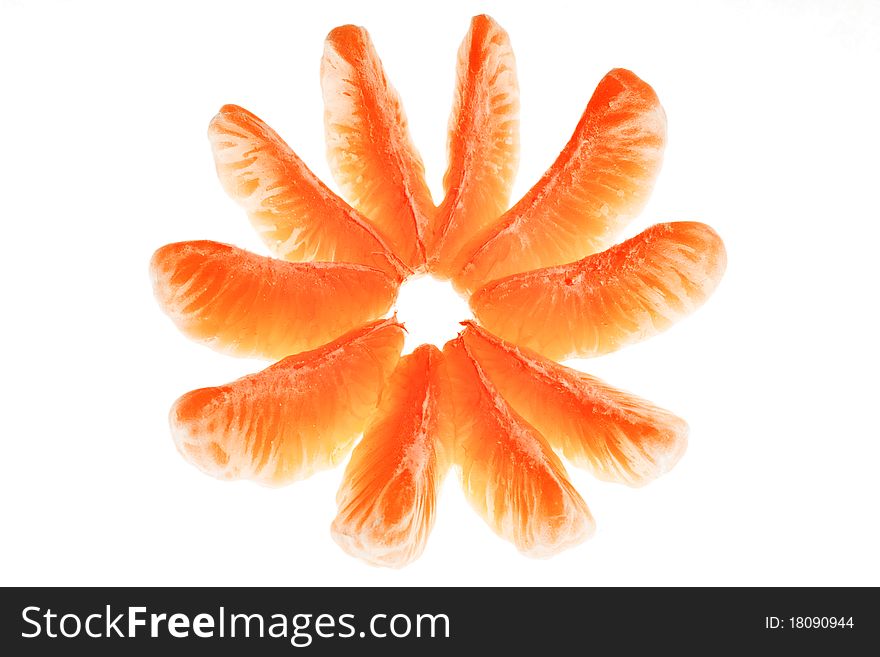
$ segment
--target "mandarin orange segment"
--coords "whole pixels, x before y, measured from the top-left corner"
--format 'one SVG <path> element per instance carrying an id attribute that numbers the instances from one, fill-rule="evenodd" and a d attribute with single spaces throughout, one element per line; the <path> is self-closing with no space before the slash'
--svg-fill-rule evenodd
<path id="1" fill-rule="evenodd" d="M 320 348 L 287 358 L 258 373 L 244 377 L 226 385 L 195 390 L 177 399 L 170 413 L 172 433 L 179 451 L 193 464 L 208 474 L 223 479 L 250 479 L 263 484 L 278 485 L 306 477 L 315 472 L 337 464 L 363 429 L 376 407 L 383 387 L 398 362 L 404 339 L 402 326 L 392 319 L 375 322 L 355 330 Z"/>
<path id="2" fill-rule="evenodd" d="M 655 225 L 636 236 L 603 252 L 570 264 L 517 274 L 493 282 L 478 290 L 470 299 L 470 306 L 481 325 L 505 340 L 530 348 L 553 360 L 600 355 L 659 333 L 700 306 L 716 288 L 726 268 L 726 252 L 720 237 L 707 225 L 694 222 L 676 222 Z"/>
<path id="3" fill-rule="evenodd" d="M 437 212 L 429 248 L 430 270 L 439 276 L 448 278 L 458 271 L 464 263 L 461 259 L 462 247 L 478 232 L 494 222 L 508 209 L 511 190 L 518 166 L 519 138 L 519 95 L 514 56 L 507 33 L 490 17 L 482 15 L 473 18 L 470 29 L 459 49 L 455 95 L 448 131 L 448 166 L 444 179 L 445 198 Z"/>
<path id="4" fill-rule="evenodd" d="M 536 557 L 548 556 L 581 542 L 594 532 L 594 523 L 587 506 L 568 480 L 564 467 L 541 434 L 509 406 L 489 379 L 461 338 L 457 338 L 444 346 L 447 382 L 455 430 L 455 461 L 461 467 L 463 488 L 471 505 L 498 535 L 512 542 L 523 553 Z"/>
<path id="5" fill-rule="evenodd" d="M 434 522 L 437 493 L 450 464 L 440 432 L 439 367 L 442 353 L 432 345 L 422 345 L 411 354 L 402 358 L 384 391 L 378 410 L 353 453 L 337 497 L 339 512 L 332 526 L 333 537 L 348 553 L 378 565 L 401 567 L 416 559 L 423 551 Z"/>
<path id="6" fill-rule="evenodd" d="M 357 263 L 383 270 L 399 281 L 409 272 L 366 219 L 325 186 L 279 136 L 254 114 L 234 105 L 225 105 L 209 124 L 209 135 L 218 175 L 227 193 L 247 210 L 252 223 L 274 255 L 290 261 L 328 261 Z"/>
<path id="7" fill-rule="evenodd" d="M 495 223 L 473 238 L 463 251 L 463 268 L 453 277 L 457 289 L 472 291 L 485 283 L 514 273 L 570 262 L 606 248 L 626 223 L 639 212 L 648 198 L 661 164 L 666 132 L 665 114 L 653 89 L 630 71 L 617 68 L 606 75 L 596 89 L 573 135 L 555 162 L 531 190 Z"/>
<path id="8" fill-rule="evenodd" d="M 321 64 L 321 79 L 325 109 L 325 126 L 328 160 L 332 172 L 345 197 L 373 223 L 405 264 L 415 271 L 421 269 L 425 262 L 424 243 L 435 208 L 424 177 L 424 164 L 409 135 L 407 121 L 399 95 L 389 82 L 367 31 L 359 26 L 347 25 L 336 28 L 328 35 Z"/>
<path id="9" fill-rule="evenodd" d="M 238 356 L 277 359 L 318 347 L 368 321 L 379 318 L 389 310 L 396 296 L 398 284 L 382 271 L 361 265 L 345 263 L 293 263 L 257 255 L 235 247 L 211 241 L 192 241 L 165 245 L 155 252 L 150 267 L 155 296 L 163 310 L 186 335 L 215 349 Z"/>
<path id="10" fill-rule="evenodd" d="M 528 349 L 503 341 L 472 322 L 467 322 L 461 339 L 498 391 L 510 405 L 541 433 L 552 447 L 559 450 L 571 462 L 590 471 L 600 479 L 639 487 L 671 469 L 684 453 L 687 443 L 688 428 L 684 420 L 642 399 L 614 388 L 587 374 L 558 364 Z"/>

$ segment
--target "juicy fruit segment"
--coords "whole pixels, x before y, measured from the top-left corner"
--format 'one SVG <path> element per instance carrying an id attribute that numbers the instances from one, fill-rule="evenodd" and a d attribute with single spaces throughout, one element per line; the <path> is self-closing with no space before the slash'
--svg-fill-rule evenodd
<path id="1" fill-rule="evenodd" d="M 183 333 L 216 349 L 239 356 L 277 359 L 322 345 L 350 330 L 385 314 L 395 299 L 399 285 L 384 272 L 361 265 L 341 263 L 292 263 L 257 255 L 235 247 L 211 241 L 193 241 L 169 244 L 157 250 L 151 261 L 150 269 L 155 295 L 160 305 Z"/>
<path id="2" fill-rule="evenodd" d="M 701 305 L 715 289 L 726 268 L 726 253 L 720 237 L 707 225 L 694 222 L 676 222 L 655 225 L 636 236 L 603 252 L 569 264 L 517 274 L 493 282 L 478 290 L 470 299 L 471 308 L 482 326 L 503 339 L 532 349 L 553 360 L 600 355 L 659 333 Z"/>
<path id="3" fill-rule="evenodd" d="M 381 62 L 365 29 L 351 25 L 335 28 L 328 36 L 321 64 L 321 79 L 325 109 L 325 128 L 328 160 L 331 170 L 345 197 L 376 226 L 401 260 L 413 270 L 419 270 L 425 263 L 424 242 L 435 207 L 424 178 L 424 165 L 409 135 L 407 121 L 399 95 L 386 78 Z"/>
<path id="4" fill-rule="evenodd" d="M 459 49 L 455 95 L 448 131 L 448 166 L 444 179 L 445 198 L 437 213 L 429 247 L 431 272 L 448 279 L 464 265 L 460 258 L 462 247 L 478 232 L 495 221 L 508 208 L 511 190 L 518 166 L 519 140 L 519 95 L 514 56 L 507 33 L 490 17 L 483 15 L 472 18 L 470 29 Z"/>
<path id="5" fill-rule="evenodd" d="M 630 71 L 615 68 L 598 85 L 573 135 L 557 159 L 535 186 L 494 224 L 475 237 L 465 248 L 463 269 L 453 277 L 457 288 L 472 291 L 485 283 L 514 273 L 570 262 L 606 248 L 624 225 L 639 212 L 648 198 L 661 164 L 666 134 L 665 114 L 653 89 Z"/>
<path id="6" fill-rule="evenodd" d="M 329 261 L 358 263 L 380 269 L 399 280 L 403 279 L 408 271 L 392 252 L 384 240 L 366 219 L 325 186 L 275 132 L 254 114 L 234 105 L 225 105 L 211 122 L 208 134 L 212 147 L 218 175 L 227 193 L 244 207 L 259 235 L 276 256 L 291 261 Z"/>
<path id="7" fill-rule="evenodd" d="M 684 453 L 687 443 L 688 428 L 684 420 L 639 398 L 614 388 L 584 373 L 558 364 L 531 351 L 503 341 L 471 322 L 467 322 L 461 338 L 471 354 L 505 400 L 546 438 L 548 442 L 574 464 L 589 470 L 600 479 L 636 486 L 646 483 L 671 469 Z"/>
<path id="8" fill-rule="evenodd" d="M 244 377 L 226 385 L 195 390 L 177 399 L 170 412 L 170 422 L 176 445 L 185 458 L 208 474 L 223 479 L 249 479 L 268 485 L 284 484 L 337 464 L 355 439 L 363 430 L 379 399 L 383 386 L 398 362 L 403 343 L 403 329 L 394 319 L 367 324 L 318 349 L 287 358 L 258 373 Z"/>
<path id="9" fill-rule="evenodd" d="M 550 555 L 581 542 L 594 532 L 594 522 L 586 505 L 567 479 L 564 467 L 540 433 L 510 407 L 487 377 L 465 343 L 459 337 L 443 347 L 448 379 L 448 392 L 454 412 L 455 440 L 455 461 L 461 467 L 463 488 L 470 503 L 496 533 L 515 544 L 518 549 L 529 556 L 541 557 Z"/>
<path id="10" fill-rule="evenodd" d="M 449 465 L 443 439 L 440 434 L 439 371 L 441 352 L 433 345 L 424 345 L 401 359 L 385 390 L 377 412 L 353 453 L 337 497 L 339 512 L 332 526 L 333 537 L 347 552 L 375 564 L 400 568 L 421 555 L 434 522 L 437 493 Z"/>

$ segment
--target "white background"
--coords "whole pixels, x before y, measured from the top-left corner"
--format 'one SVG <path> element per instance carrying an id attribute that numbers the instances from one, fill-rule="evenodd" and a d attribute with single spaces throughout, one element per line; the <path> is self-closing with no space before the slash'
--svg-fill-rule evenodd
<path id="1" fill-rule="evenodd" d="M 0 29 L 2 280 L 2 442 L 0 580 L 3 584 L 430 585 L 809 585 L 880 585 L 877 468 L 880 457 L 877 314 L 880 153 L 880 11 L 872 2 L 529 3 L 493 2 L 382 3 L 325 1 L 304 3 L 59 3 L 3 2 Z M 190 389 L 229 381 L 263 365 L 216 354 L 182 337 L 153 301 L 146 267 L 153 250 L 166 242 L 210 238 L 265 252 L 241 211 L 219 188 L 205 134 L 208 121 L 224 102 L 238 103 L 261 115 L 327 182 L 318 69 L 324 35 L 336 25 L 351 22 L 368 27 L 392 81 L 402 95 L 435 195 L 439 193 L 456 52 L 472 14 L 486 11 L 508 30 L 517 53 L 522 103 L 522 160 L 516 195 L 535 182 L 569 137 L 597 81 L 611 67 L 629 67 L 655 87 L 670 117 L 668 154 L 652 201 L 628 235 L 661 220 L 702 220 L 714 226 L 727 242 L 730 264 L 722 285 L 704 308 L 660 337 L 578 366 L 679 413 L 692 425 L 689 450 L 672 474 L 637 491 L 570 473 L 599 523 L 594 539 L 550 560 L 531 561 L 497 538 L 468 507 L 453 476 L 443 488 L 436 527 L 423 558 L 400 572 L 370 567 L 344 554 L 328 535 L 341 468 L 279 490 L 211 480 L 179 458 L 169 436 L 165 415 L 174 398 Z M 406 296 L 400 307 L 414 340 L 453 328 L 462 313 L 424 291 Z"/>

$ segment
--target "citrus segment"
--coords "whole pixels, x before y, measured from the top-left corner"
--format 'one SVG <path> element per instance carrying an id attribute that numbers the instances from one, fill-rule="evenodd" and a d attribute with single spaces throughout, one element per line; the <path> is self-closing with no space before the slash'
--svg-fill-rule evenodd
<path id="1" fill-rule="evenodd" d="M 501 340 L 472 322 L 467 322 L 461 339 L 503 398 L 547 439 L 548 443 L 576 465 L 587 469 L 600 479 L 636 486 L 644 484 L 671 469 L 683 454 L 687 444 L 688 426 L 682 419 L 637 397 L 616 389 L 587 374 L 558 364 L 532 351 Z"/>
<path id="2" fill-rule="evenodd" d="M 411 354 L 402 358 L 383 392 L 382 400 L 361 441 L 354 450 L 337 497 L 339 512 L 331 527 L 334 538 L 347 552 L 378 565 L 401 567 L 414 560 L 421 554 L 434 523 L 437 492 L 449 466 L 440 433 L 438 365 L 442 354 L 434 345 L 422 345 Z"/>
<path id="3" fill-rule="evenodd" d="M 603 252 L 569 264 L 517 274 L 490 283 L 476 292 L 470 299 L 471 308 L 482 326 L 507 341 L 530 348 L 553 360 L 600 355 L 659 333 L 701 305 L 718 285 L 726 266 L 726 253 L 720 237 L 707 225 L 694 222 L 675 222 L 655 225 L 636 236 Z"/>
<path id="4" fill-rule="evenodd" d="M 424 241 L 435 207 L 424 178 L 424 164 L 409 135 L 407 121 L 399 95 L 389 82 L 367 31 L 352 25 L 337 27 L 328 35 L 321 64 L 321 79 L 325 109 L 325 131 L 330 168 L 345 197 L 374 224 L 404 263 L 414 270 L 419 270 L 425 263 Z"/>
<path id="5" fill-rule="evenodd" d="M 225 105 L 210 123 L 209 134 L 218 175 L 227 193 L 246 209 L 251 220 L 263 240 L 275 255 L 290 261 L 329 261 L 358 263 L 378 268 L 401 280 L 407 272 L 402 263 L 394 256 L 384 240 L 366 219 L 325 186 L 278 135 L 261 120 L 250 112 L 234 105 Z"/>
<path id="6" fill-rule="evenodd" d="M 184 334 L 215 349 L 238 356 L 277 359 L 320 346 L 366 322 L 380 317 L 390 310 L 399 286 L 384 272 L 361 265 L 345 263 L 293 263 L 257 255 L 235 247 L 211 241 L 191 241 L 165 245 L 155 252 L 150 267 L 155 295 L 161 307 Z"/>
<path id="7" fill-rule="evenodd" d="M 378 401 L 383 387 L 398 361 L 403 344 L 403 329 L 394 319 L 376 321 L 355 330 L 320 348 L 287 358 L 258 373 L 244 377 L 226 385 L 195 390 L 177 399 L 170 413 L 172 432 L 179 451 L 192 463 L 208 474 L 223 479 L 249 479 L 265 484 L 278 485 L 309 476 L 314 472 L 337 464 L 364 428 Z"/>
<path id="8" fill-rule="evenodd" d="M 472 291 L 484 283 L 518 272 L 570 262 L 606 248 L 621 228 L 641 210 L 649 195 L 661 163 L 666 131 L 665 114 L 652 88 L 628 70 L 616 69 L 606 75 L 597 87 L 573 135 L 555 162 L 532 189 L 495 223 L 476 236 L 465 248 L 463 269 L 454 278 L 457 288 Z"/>
<path id="9" fill-rule="evenodd" d="M 587 506 L 569 482 L 564 467 L 540 433 L 510 407 L 487 377 L 461 338 L 457 338 L 444 346 L 444 357 L 455 432 L 455 461 L 461 467 L 463 488 L 470 503 L 497 534 L 514 543 L 522 553 L 537 557 L 548 556 L 582 541 L 593 532 L 594 524 Z"/>
<path id="10" fill-rule="evenodd" d="M 472 18 L 470 29 L 459 49 L 455 95 L 448 131 L 448 166 L 444 179 L 445 198 L 437 212 L 430 245 L 430 270 L 447 279 L 464 265 L 460 258 L 462 247 L 479 231 L 494 222 L 508 209 L 510 194 L 518 164 L 519 136 L 519 95 L 514 56 L 507 33 L 490 17 L 483 15 Z"/>

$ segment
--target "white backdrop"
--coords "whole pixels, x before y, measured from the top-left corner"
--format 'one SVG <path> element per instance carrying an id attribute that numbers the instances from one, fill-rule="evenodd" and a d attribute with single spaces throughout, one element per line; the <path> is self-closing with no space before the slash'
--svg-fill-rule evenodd
<path id="1" fill-rule="evenodd" d="M 877 302 L 880 4 L 868 2 L 530 3 L 494 2 L 383 3 L 371 2 L 244 3 L 3 2 L 0 26 L 2 281 L 3 475 L 0 479 L 1 584 L 430 585 L 880 584 L 878 527 Z M 569 470 L 599 524 L 594 539 L 551 560 L 529 560 L 496 537 L 468 507 L 453 476 L 443 488 L 436 527 L 423 558 L 399 572 L 370 567 L 344 554 L 328 535 L 341 468 L 279 490 L 212 480 L 179 458 L 168 434 L 166 412 L 175 398 L 189 389 L 226 382 L 264 365 L 215 353 L 181 336 L 153 301 L 146 268 L 152 251 L 165 242 L 211 238 L 265 253 L 242 211 L 224 195 L 216 178 L 205 133 L 208 121 L 224 102 L 240 103 L 270 122 L 327 183 L 318 69 L 324 35 L 337 24 L 366 25 L 407 110 L 435 195 L 439 194 L 456 51 L 473 13 L 488 12 L 508 30 L 517 55 L 522 103 L 522 161 L 515 193 L 526 191 L 566 143 L 597 81 L 612 67 L 629 67 L 656 88 L 670 120 L 667 156 L 653 199 L 627 235 L 663 220 L 702 220 L 715 227 L 727 243 L 730 264 L 722 285 L 703 309 L 659 338 L 577 365 L 676 412 L 691 423 L 690 449 L 674 471 L 646 488 L 630 490 Z M 453 331 L 462 303 L 423 292 L 407 294 L 400 304 L 413 343 Z"/>

